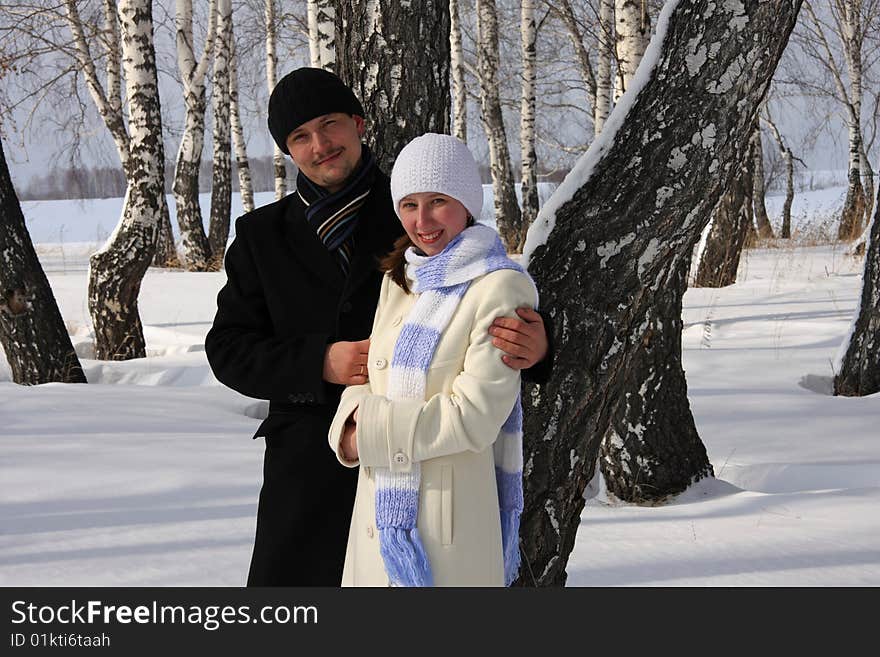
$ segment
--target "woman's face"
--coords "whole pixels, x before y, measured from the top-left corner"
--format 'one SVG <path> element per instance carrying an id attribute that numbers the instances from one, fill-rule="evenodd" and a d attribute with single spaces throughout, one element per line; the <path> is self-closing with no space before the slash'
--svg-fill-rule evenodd
<path id="1" fill-rule="evenodd" d="M 429 256 L 438 254 L 466 227 L 468 214 L 461 202 L 444 194 L 432 192 L 420 192 L 405 196 L 399 203 L 400 217 L 405 231 L 415 246 Z"/>

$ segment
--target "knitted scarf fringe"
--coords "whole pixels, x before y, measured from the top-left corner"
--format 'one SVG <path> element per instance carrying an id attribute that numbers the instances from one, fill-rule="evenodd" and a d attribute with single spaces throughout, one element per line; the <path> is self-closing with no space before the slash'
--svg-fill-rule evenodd
<path id="1" fill-rule="evenodd" d="M 387 527 L 379 530 L 380 544 L 380 553 L 384 560 L 385 568 L 392 585 L 400 587 L 433 587 L 433 578 L 425 549 L 420 539 L 416 528 L 409 529 L 393 527 Z"/>

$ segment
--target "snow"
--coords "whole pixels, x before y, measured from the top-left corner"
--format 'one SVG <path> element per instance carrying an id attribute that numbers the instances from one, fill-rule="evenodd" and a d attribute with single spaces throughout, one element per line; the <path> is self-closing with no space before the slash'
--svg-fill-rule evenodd
<path id="1" fill-rule="evenodd" d="M 592 483 L 568 570 L 568 586 L 619 585 L 880 585 L 880 447 L 876 427 L 880 397 L 838 398 L 830 396 L 831 361 L 858 301 L 862 264 L 837 246 L 819 245 L 752 250 L 743 254 L 738 284 L 722 289 L 689 289 L 684 298 L 683 356 L 693 414 L 716 474 L 662 506 L 642 507 L 610 501 L 600 480 Z M 90 360 L 90 327 L 85 300 L 87 244 L 38 244 L 64 318 L 82 359 L 90 384 L 23 387 L 12 384 L 6 362 L 0 358 L 0 450 L 0 585 L 240 586 L 246 582 L 262 468 L 262 443 L 250 439 L 267 411 L 266 402 L 245 398 L 218 384 L 206 363 L 203 345 L 224 274 L 148 271 L 140 299 L 149 357 L 120 363 Z M 86 241 L 102 220 L 101 202 L 59 202 L 56 208 L 79 241 Z M 794 229 L 807 233 L 824 205 L 843 193 L 837 189 L 796 196 Z M 767 205 L 776 226 L 782 199 L 773 197 Z M 26 205 L 26 216 L 36 230 L 40 222 Z"/>

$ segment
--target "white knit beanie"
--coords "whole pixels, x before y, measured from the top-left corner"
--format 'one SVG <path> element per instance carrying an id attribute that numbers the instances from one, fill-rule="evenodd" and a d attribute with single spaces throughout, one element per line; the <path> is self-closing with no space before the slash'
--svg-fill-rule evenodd
<path id="1" fill-rule="evenodd" d="M 476 220 L 480 219 L 483 202 L 483 190 L 478 166 L 466 145 L 451 135 L 427 133 L 414 139 L 403 148 L 395 161 L 391 176 L 391 193 L 395 211 L 400 217 L 399 202 L 408 194 L 423 192 L 435 192 L 444 194 L 458 200 Z"/>

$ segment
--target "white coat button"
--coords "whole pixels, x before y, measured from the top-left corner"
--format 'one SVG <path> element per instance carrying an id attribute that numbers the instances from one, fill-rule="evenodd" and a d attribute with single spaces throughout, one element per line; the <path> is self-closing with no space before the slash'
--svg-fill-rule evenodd
<path id="1" fill-rule="evenodd" d="M 374 534 L 374 530 L 372 526 L 368 524 L 366 532 L 369 538 L 373 538 Z"/>
<path id="2" fill-rule="evenodd" d="M 408 457 L 402 451 L 398 451 L 394 456 L 394 460 L 396 464 L 401 465 L 406 465 L 408 462 Z"/>
<path id="3" fill-rule="evenodd" d="M 398 326 L 402 321 L 402 316 L 396 316 L 392 323 L 392 326 Z"/>
<path id="4" fill-rule="evenodd" d="M 375 368 L 380 369 L 380 370 L 385 368 L 387 365 L 387 360 L 383 358 L 379 358 L 374 361 Z"/>

